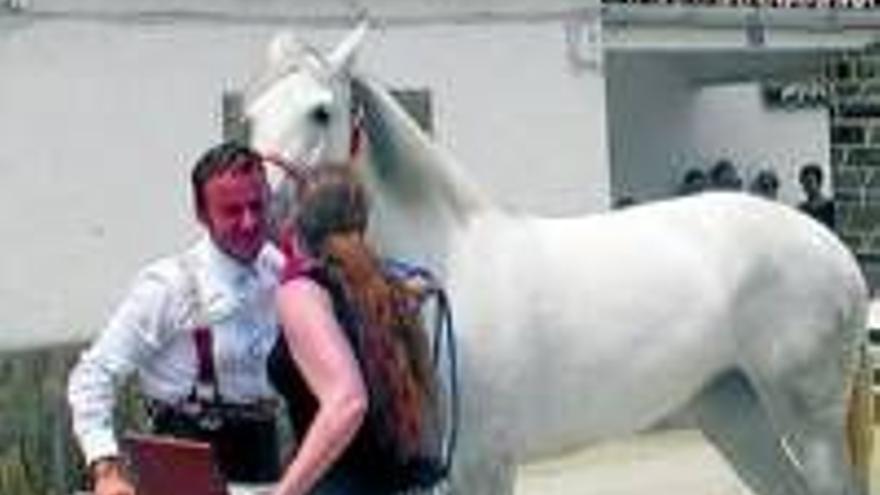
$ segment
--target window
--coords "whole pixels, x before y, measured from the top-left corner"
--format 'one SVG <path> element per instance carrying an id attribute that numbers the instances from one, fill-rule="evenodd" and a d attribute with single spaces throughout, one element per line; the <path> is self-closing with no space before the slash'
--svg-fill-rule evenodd
<path id="1" fill-rule="evenodd" d="M 412 89 L 409 88 L 405 89 L 395 89 L 391 91 L 392 96 L 400 103 L 407 112 L 419 125 L 427 134 L 433 134 L 433 110 L 430 90 L 423 88 L 418 88 Z"/>

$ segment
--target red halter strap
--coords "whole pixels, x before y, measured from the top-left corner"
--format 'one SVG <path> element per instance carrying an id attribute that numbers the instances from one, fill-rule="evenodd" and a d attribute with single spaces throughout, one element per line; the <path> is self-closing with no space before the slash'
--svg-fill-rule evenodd
<path id="1" fill-rule="evenodd" d="M 213 335 L 210 327 L 201 326 L 194 329 L 193 336 L 196 351 L 197 369 L 197 373 L 195 386 L 193 392 L 196 400 L 200 401 L 213 402 L 218 398 L 218 390 L 216 372 L 213 354 Z"/>
<path id="2" fill-rule="evenodd" d="M 351 123 L 349 146 L 349 158 L 353 164 L 362 149 L 363 142 L 365 138 L 364 129 L 364 116 L 362 107 L 359 105 L 354 105 L 352 108 L 350 117 Z"/>

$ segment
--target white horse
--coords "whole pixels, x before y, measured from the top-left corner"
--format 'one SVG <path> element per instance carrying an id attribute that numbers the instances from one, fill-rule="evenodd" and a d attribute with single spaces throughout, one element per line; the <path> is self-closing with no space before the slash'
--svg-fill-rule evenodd
<path id="1" fill-rule="evenodd" d="M 270 76 L 248 94 L 246 114 L 252 125 L 253 144 L 262 151 L 302 162 L 319 157 L 345 158 L 349 148 L 350 96 L 363 108 L 368 148 L 356 165 L 374 203 L 371 233 L 385 254 L 427 264 L 441 275 L 452 298 L 461 354 L 462 425 L 451 481 L 452 493 L 499 495 L 512 493 L 517 465 L 646 428 L 673 416 L 691 418 L 758 495 L 863 495 L 863 485 L 856 480 L 845 445 L 845 417 L 855 354 L 862 342 L 867 301 L 866 286 L 854 258 L 834 234 L 790 207 L 736 193 L 716 193 L 640 206 L 618 212 L 557 219 L 514 214 L 494 204 L 448 155 L 424 135 L 381 86 L 349 69 L 350 60 L 364 31 L 361 27 L 326 57 L 283 41 L 274 43 Z"/>

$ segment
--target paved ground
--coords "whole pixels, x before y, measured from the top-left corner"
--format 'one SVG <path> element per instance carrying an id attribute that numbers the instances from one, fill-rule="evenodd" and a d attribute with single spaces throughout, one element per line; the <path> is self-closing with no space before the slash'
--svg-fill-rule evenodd
<path id="1" fill-rule="evenodd" d="M 672 431 L 646 435 L 593 448 L 565 458 L 523 468 L 517 486 L 516 495 L 630 495 L 653 494 L 698 495 L 749 495 L 753 493 L 743 486 L 717 453 L 694 431 Z M 875 449 L 872 489 L 873 495 L 880 495 L 880 456 Z"/>
<path id="2" fill-rule="evenodd" d="M 517 484 L 516 495 L 752 495 L 751 491 L 744 487 L 720 457 L 701 437 L 696 431 L 678 430 L 640 436 L 592 448 L 578 454 L 523 468 Z M 875 451 L 872 474 L 872 495 L 880 495 L 880 452 Z M 240 487 L 232 491 L 232 495 L 268 495 L 271 490 Z M 880 438 L 880 431 L 875 431 L 875 438 Z"/>

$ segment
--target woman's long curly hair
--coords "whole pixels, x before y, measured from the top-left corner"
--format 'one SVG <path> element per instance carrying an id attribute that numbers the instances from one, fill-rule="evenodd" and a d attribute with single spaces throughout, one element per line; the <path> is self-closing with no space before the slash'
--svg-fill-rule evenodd
<path id="1" fill-rule="evenodd" d="M 329 273 L 342 287 L 368 338 L 391 338 L 386 346 L 397 355 L 394 359 L 405 368 L 399 376 L 384 378 L 400 379 L 404 381 L 394 393 L 403 395 L 409 403 L 408 408 L 418 411 L 429 411 L 434 403 L 435 388 L 426 332 L 418 312 L 418 291 L 404 281 L 386 276 L 380 260 L 365 238 L 369 212 L 369 203 L 364 189 L 349 166 L 342 164 L 322 164 L 305 172 L 297 192 L 296 230 L 302 245 Z M 414 424 L 410 427 L 415 438 L 421 436 L 426 424 Z M 372 370 L 366 369 L 368 381 Z M 370 366 L 370 362 L 362 362 L 362 366 Z"/>

